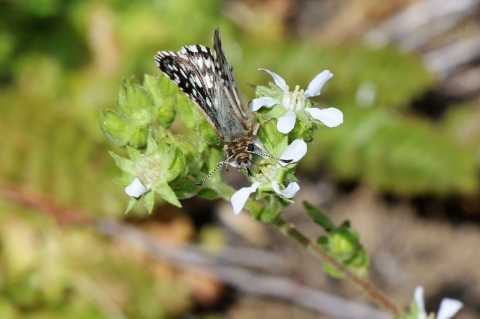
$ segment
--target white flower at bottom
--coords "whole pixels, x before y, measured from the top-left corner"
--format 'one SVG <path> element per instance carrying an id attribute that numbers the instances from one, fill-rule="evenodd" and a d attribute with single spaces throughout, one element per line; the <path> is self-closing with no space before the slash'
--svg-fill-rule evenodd
<path id="1" fill-rule="evenodd" d="M 145 193 L 150 189 L 150 186 L 148 184 L 147 187 L 143 186 L 143 185 L 138 178 L 135 178 L 125 189 L 125 191 L 129 196 L 134 197 L 139 197 Z"/>
<path id="2" fill-rule="evenodd" d="M 268 107 L 278 104 L 283 106 L 288 110 L 286 114 L 278 118 L 277 127 L 278 131 L 285 134 L 289 133 L 294 127 L 297 117 L 296 112 L 304 110 L 309 113 L 311 117 L 321 122 L 329 127 L 335 127 L 343 123 L 343 113 L 339 110 L 335 108 L 317 109 L 319 108 L 306 108 L 305 100 L 311 97 L 320 95 L 323 87 L 326 83 L 333 75 L 330 71 L 325 70 L 318 74 L 310 83 L 305 91 L 299 89 L 299 86 L 296 86 L 294 91 L 290 93 L 288 85 L 282 77 L 275 73 L 265 69 L 259 69 L 267 72 L 272 76 L 276 85 L 284 91 L 281 101 L 275 99 L 270 97 L 262 97 L 254 99 L 250 105 L 250 111 L 256 111 L 263 106 Z"/>
<path id="3" fill-rule="evenodd" d="M 238 214 L 243 208 L 251 193 L 254 193 L 261 183 L 257 182 L 253 184 L 249 187 L 244 187 L 237 191 L 231 198 L 232 205 L 234 210 L 234 214 Z"/>
<path id="4" fill-rule="evenodd" d="M 300 188 L 297 182 L 290 183 L 285 189 L 281 189 L 279 184 L 274 179 L 277 169 L 286 164 L 285 163 L 281 164 L 279 163 L 276 168 L 270 169 L 268 177 L 264 176 L 260 177 L 258 182 L 253 183 L 250 187 L 244 187 L 237 191 L 231 198 L 234 214 L 240 213 L 244 206 L 250 195 L 256 191 L 261 184 L 266 184 L 270 183 L 274 191 L 278 194 L 287 198 L 293 198 Z M 303 140 L 297 139 L 292 142 L 283 152 L 280 158 L 292 160 L 292 162 L 296 162 L 302 158 L 306 154 L 307 146 Z"/>
<path id="5" fill-rule="evenodd" d="M 441 302 L 436 318 L 437 319 L 450 319 L 463 307 L 463 303 L 457 300 L 448 298 L 444 298 Z M 422 286 L 418 286 L 415 290 L 414 295 L 414 300 L 417 306 L 418 310 L 418 315 L 417 319 L 427 319 L 427 314 L 425 310 L 423 297 L 424 295 L 424 290 Z"/>
<path id="6" fill-rule="evenodd" d="M 293 198 L 296 194 L 300 188 L 298 184 L 299 183 L 294 182 L 289 184 L 284 190 L 281 190 L 278 183 L 276 181 L 272 181 L 271 183 L 274 190 L 277 194 L 280 194 L 286 197 L 287 198 Z"/>

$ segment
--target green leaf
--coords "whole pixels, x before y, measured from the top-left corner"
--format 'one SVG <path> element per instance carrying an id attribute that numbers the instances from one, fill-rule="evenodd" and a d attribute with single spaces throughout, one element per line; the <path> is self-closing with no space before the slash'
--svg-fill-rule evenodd
<path id="1" fill-rule="evenodd" d="M 176 149 L 175 147 L 174 155 L 171 161 L 170 160 L 170 165 L 168 169 L 164 171 L 164 178 L 165 178 L 167 182 L 169 182 L 180 176 L 180 178 L 185 176 L 185 175 L 188 171 L 188 169 L 185 157 L 180 148 L 181 147 L 177 147 Z"/>
<path id="2" fill-rule="evenodd" d="M 327 232 L 331 232 L 331 231 L 336 229 L 336 227 L 332 221 L 331 221 L 327 215 L 311 204 L 305 201 L 304 200 L 303 204 L 308 214 L 316 224 L 320 226 Z"/>
<path id="3" fill-rule="evenodd" d="M 150 190 L 146 192 L 143 197 L 144 199 L 144 203 L 149 213 L 152 213 L 153 208 L 154 204 L 154 191 L 152 190 Z"/>
<path id="4" fill-rule="evenodd" d="M 177 145 L 185 158 L 189 173 L 195 174 L 199 171 L 203 164 L 203 158 L 201 153 L 204 148 L 202 145 L 199 145 L 188 138 L 184 136 L 180 136 L 176 136 Z"/>
<path id="5" fill-rule="evenodd" d="M 129 122 L 122 116 L 113 110 L 106 110 L 102 112 L 100 118 L 100 126 L 103 133 L 107 138 L 118 146 L 122 147 L 126 145 L 129 141 L 132 134 L 132 128 Z"/>
<path id="6" fill-rule="evenodd" d="M 136 174 L 136 170 L 134 166 L 134 162 L 125 158 L 121 157 L 116 154 L 112 152 L 109 152 L 115 161 L 117 165 L 123 172 L 128 173 L 135 176 Z"/>
<path id="7" fill-rule="evenodd" d="M 140 86 L 136 80 L 132 78 L 131 80 L 124 80 L 121 85 L 119 94 L 117 100 L 118 107 L 121 111 L 129 120 L 134 126 L 145 127 L 150 124 L 152 119 L 153 101 L 148 91 L 142 86 Z"/>
<path id="8" fill-rule="evenodd" d="M 291 132 L 288 133 L 289 141 L 290 142 L 291 142 L 296 139 L 302 139 L 306 142 L 311 142 L 313 139 L 316 126 L 315 123 L 309 120 L 306 122 L 301 120 L 302 116 L 301 115 L 307 112 L 304 111 L 302 112 L 298 112 L 297 115 L 297 120 L 294 127 Z"/>
<path id="9" fill-rule="evenodd" d="M 153 156 L 157 154 L 159 146 L 152 136 L 152 135 L 150 132 L 147 139 L 147 148 L 145 152 L 145 155 L 148 156 Z"/>
<path id="10" fill-rule="evenodd" d="M 133 162 L 138 163 L 136 164 L 142 163 L 145 161 L 143 155 L 137 150 L 136 149 L 129 146 L 126 147 L 126 148 L 130 158 Z"/>
<path id="11" fill-rule="evenodd" d="M 323 265 L 323 270 L 332 276 L 332 277 L 340 279 L 343 278 L 343 273 L 338 270 L 331 264 L 327 262 L 324 262 Z"/>
<path id="12" fill-rule="evenodd" d="M 136 148 L 144 148 L 147 143 L 148 129 L 147 127 L 135 127 L 131 132 L 130 138 L 128 144 Z"/>
<path id="13" fill-rule="evenodd" d="M 130 199 L 126 208 L 125 214 L 127 214 L 139 200 L 139 198 L 131 197 L 130 198 Z"/>
<path id="14" fill-rule="evenodd" d="M 262 116 L 257 116 L 258 120 L 263 123 L 258 130 L 258 137 L 262 142 L 264 146 L 272 155 L 277 157 L 282 154 L 278 154 L 279 150 L 283 150 L 287 147 L 288 139 L 284 135 L 277 130 L 276 125 L 276 121 L 272 120 L 266 120 L 269 119 Z"/>
<path id="15" fill-rule="evenodd" d="M 181 207 L 181 205 L 172 189 L 168 184 L 163 178 L 157 178 L 159 179 L 155 180 L 153 184 L 151 185 L 153 190 L 159 194 L 164 199 L 168 202 L 178 207 Z"/>
<path id="16" fill-rule="evenodd" d="M 154 107 L 153 116 L 157 123 L 165 127 L 165 128 L 169 128 L 175 117 L 176 113 L 174 107 L 176 103 L 176 97 L 177 93 L 172 93 L 171 82 L 164 74 L 160 74 L 158 78 L 153 77 L 149 75 L 145 75 L 144 81 L 144 85 L 149 92 L 153 100 L 155 108 Z"/>
<path id="17" fill-rule="evenodd" d="M 119 185 L 127 186 L 128 185 L 135 179 L 135 176 L 127 173 L 124 173 L 121 177 L 117 177 L 113 179 L 113 182 Z"/>
<path id="18" fill-rule="evenodd" d="M 354 273 L 360 276 L 364 276 L 368 275 L 370 263 L 368 254 L 359 242 L 359 237 L 357 232 L 349 228 L 348 224 L 343 223 L 343 225 L 334 230 L 327 236 L 321 236 L 317 239 L 317 243 L 324 247 L 327 252 L 339 262 L 341 263 Z M 342 274 L 338 271 L 330 264 L 324 262 L 324 270 L 336 278 L 341 278 Z"/>
<path id="19" fill-rule="evenodd" d="M 355 231 L 351 230 L 338 230 L 332 232 L 329 236 L 329 242 L 330 252 L 339 259 L 344 261 L 350 258 L 356 254 L 359 248 L 359 239 L 358 235 Z"/>
<path id="20" fill-rule="evenodd" d="M 284 93 L 282 89 L 281 89 L 275 84 L 271 82 L 270 81 L 269 86 L 270 87 L 259 85 L 250 85 L 255 89 L 256 93 L 256 97 L 271 97 L 277 100 L 277 101 L 281 101 L 283 97 Z"/>
<path id="21" fill-rule="evenodd" d="M 209 188 L 204 187 L 199 190 L 198 195 L 204 198 L 211 200 L 215 199 L 220 197 L 220 196 L 216 191 Z"/>
<path id="22" fill-rule="evenodd" d="M 169 184 L 172 189 L 174 192 L 177 198 L 182 199 L 190 198 L 197 194 L 198 192 L 202 190 L 202 189 L 203 188 L 194 186 L 194 181 L 185 178 L 177 181 L 173 181 Z"/>
<path id="23" fill-rule="evenodd" d="M 284 209 L 288 206 L 288 203 L 284 201 L 279 199 L 276 195 L 269 195 L 265 197 L 265 201 L 267 204 L 263 210 L 260 216 L 260 220 L 265 223 L 270 223 L 282 213 Z"/>

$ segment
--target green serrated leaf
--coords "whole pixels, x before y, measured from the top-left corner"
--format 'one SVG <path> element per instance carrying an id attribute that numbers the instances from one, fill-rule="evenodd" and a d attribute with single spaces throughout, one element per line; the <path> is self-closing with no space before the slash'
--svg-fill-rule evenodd
<path id="1" fill-rule="evenodd" d="M 266 149 L 275 156 L 279 156 L 281 154 L 276 154 L 274 151 L 284 150 L 287 146 L 288 140 L 284 135 L 277 130 L 276 125 L 276 121 L 270 120 L 272 121 L 266 121 L 262 117 L 263 124 L 259 128 L 258 132 L 258 136 L 261 141 Z M 279 148 L 283 147 L 283 149 Z"/>
<path id="2" fill-rule="evenodd" d="M 168 184 L 163 178 L 157 178 L 151 186 L 154 191 L 156 192 L 164 199 L 168 202 L 178 207 L 181 207 L 181 205 L 172 189 Z"/>
<path id="3" fill-rule="evenodd" d="M 313 139 L 315 131 L 316 125 L 314 122 L 310 121 L 309 120 L 307 125 L 304 121 L 298 119 L 298 115 L 304 113 L 302 112 L 298 112 L 297 115 L 297 120 L 294 127 L 291 132 L 288 133 L 289 141 L 290 142 L 296 139 L 302 139 L 306 142 L 311 142 Z"/>
<path id="4" fill-rule="evenodd" d="M 190 198 L 196 195 L 202 188 L 194 186 L 194 182 L 189 179 L 182 179 L 180 180 L 171 182 L 170 185 L 172 189 L 177 197 L 177 198 L 182 199 Z"/>
<path id="5" fill-rule="evenodd" d="M 143 195 L 145 207 L 146 207 L 149 213 L 152 213 L 153 208 L 154 204 L 154 192 L 153 190 L 149 190 Z"/>
<path id="6" fill-rule="evenodd" d="M 129 122 L 122 116 L 113 110 L 106 110 L 102 112 L 100 118 L 100 126 L 103 133 L 108 139 L 120 147 L 125 146 L 129 142 L 131 134 L 133 129 Z"/>
<path id="7" fill-rule="evenodd" d="M 324 262 L 323 265 L 323 270 L 332 276 L 332 277 L 340 279 L 343 278 L 343 273 L 338 270 L 331 264 L 327 262 Z"/>
<path id="8" fill-rule="evenodd" d="M 216 191 L 206 187 L 203 187 L 197 194 L 202 197 L 207 199 L 212 200 L 220 197 L 220 196 Z"/>
<path id="9" fill-rule="evenodd" d="M 277 136 L 276 140 L 278 141 L 275 145 L 274 144 L 270 150 L 271 154 L 272 155 L 276 157 L 280 157 L 282 153 L 288 146 L 289 142 L 289 138 L 287 136 L 283 136 L 280 140 L 277 139 L 281 136 Z"/>
<path id="10" fill-rule="evenodd" d="M 326 232 L 330 232 L 336 229 L 336 227 L 332 221 L 331 221 L 327 215 L 311 204 L 305 201 L 304 200 L 303 205 L 307 211 L 308 214 L 316 224 L 322 227 Z"/>
<path id="11" fill-rule="evenodd" d="M 136 128 L 132 129 L 128 144 L 133 147 L 136 148 L 143 148 L 145 147 L 147 143 L 148 129 L 147 127 L 134 127 Z"/>
<path id="12" fill-rule="evenodd" d="M 136 174 L 136 170 L 134 166 L 134 162 L 125 158 L 121 157 L 118 155 L 112 152 L 109 152 L 115 161 L 118 167 L 123 171 L 130 174 L 135 176 Z"/>
<path id="13" fill-rule="evenodd" d="M 134 126 L 145 127 L 152 122 L 153 101 L 151 96 L 144 86 L 139 85 L 135 79 L 131 79 L 130 81 L 124 81 L 121 85 L 120 92 L 117 101 L 117 105 L 122 112 Z"/>
<path id="14" fill-rule="evenodd" d="M 126 174 L 124 173 L 121 177 L 117 177 L 113 179 L 113 182 L 119 185 L 125 186 L 130 184 L 135 178 L 135 176 L 130 174 Z"/>
<path id="15" fill-rule="evenodd" d="M 273 195 L 269 195 L 265 197 L 266 204 L 267 204 L 261 214 L 260 219 L 261 221 L 266 223 L 270 223 L 281 214 L 285 207 L 289 204 L 277 197 L 279 196 Z"/>
<path id="16" fill-rule="evenodd" d="M 144 158 L 142 154 L 143 153 L 141 153 L 133 147 L 127 146 L 126 148 L 130 158 L 133 162 L 138 163 L 142 163 L 144 162 Z"/>
<path id="17" fill-rule="evenodd" d="M 356 254 L 359 248 L 359 236 L 355 231 L 342 229 L 343 230 L 337 230 L 332 232 L 329 236 L 330 252 L 339 259 L 344 260 L 351 258 L 355 254 Z"/>
<path id="18" fill-rule="evenodd" d="M 146 156 L 152 156 L 158 153 L 158 148 L 159 148 L 157 143 L 154 139 L 151 132 L 148 134 L 147 143 L 147 147 L 145 153 Z"/>
<path id="19" fill-rule="evenodd" d="M 153 77 L 149 75 L 145 75 L 144 85 L 149 92 L 152 98 L 154 103 L 154 107 L 153 116 L 157 123 L 165 127 L 165 128 L 169 128 L 175 117 L 176 113 L 174 107 L 176 103 L 176 98 L 177 92 L 172 94 L 171 82 L 164 74 L 160 74 L 158 78 Z"/>
<path id="20" fill-rule="evenodd" d="M 281 101 L 284 93 L 282 89 L 281 89 L 273 83 L 271 81 L 269 87 L 265 86 L 259 85 L 254 86 L 256 92 L 256 96 L 258 97 L 262 97 L 266 96 L 267 97 L 271 97 L 279 101 Z"/>
<path id="21" fill-rule="evenodd" d="M 139 200 L 141 198 L 130 197 L 130 199 L 127 205 L 127 207 L 125 213 L 126 214 L 128 213 Z"/>
<path id="22" fill-rule="evenodd" d="M 188 169 L 186 159 L 179 146 L 174 151 L 174 155 L 170 161 L 169 162 L 164 164 L 169 164 L 169 165 L 167 169 L 165 169 L 165 174 L 168 174 L 168 178 L 167 175 L 165 177 L 167 181 L 170 181 L 174 179 L 181 174 L 181 178 L 182 177 L 187 173 Z"/>

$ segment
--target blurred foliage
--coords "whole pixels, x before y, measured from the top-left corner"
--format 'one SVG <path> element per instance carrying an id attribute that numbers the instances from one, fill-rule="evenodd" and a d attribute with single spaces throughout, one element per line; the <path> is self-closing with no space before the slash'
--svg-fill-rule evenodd
<path id="1" fill-rule="evenodd" d="M 426 71 L 418 57 L 404 54 L 393 48 L 373 49 L 358 45 L 321 47 L 297 40 L 279 41 L 278 37 L 262 37 L 262 31 L 240 32 L 223 14 L 223 2 L 219 0 L 137 1 L 114 0 L 109 2 L 44 0 L 40 1 L 2 1 L 0 15 L 0 179 L 40 193 L 61 204 L 80 208 L 93 216 L 122 216 L 128 199 L 122 188 L 110 181 L 120 173 L 108 151 L 123 152 L 103 137 L 98 121 L 101 110 L 113 109 L 121 78 L 135 76 L 142 79 L 144 73 L 159 74 L 152 57 L 159 50 L 177 50 L 184 44 L 201 43 L 210 46 L 213 29 L 220 27 L 227 57 L 236 70 L 236 75 L 244 93 L 251 99 L 254 92 L 245 83 L 266 84 L 270 76 L 254 70 L 262 66 L 282 75 L 289 84 L 305 86 L 318 72 L 328 68 L 335 76 L 326 86 L 320 99 L 344 111 L 346 122 L 336 129 L 326 129 L 309 144 L 310 151 L 300 164 L 304 170 L 312 170 L 325 161 L 332 177 L 365 183 L 378 190 L 407 195 L 428 194 L 478 194 L 478 166 L 480 162 L 480 140 L 478 107 L 463 104 L 451 109 L 440 122 L 436 123 L 408 111 L 408 102 L 435 84 L 435 78 Z M 108 308 L 94 292 L 102 291 L 128 316 L 135 318 L 163 318 L 188 309 L 191 301 L 188 289 L 175 281 L 172 272 L 160 273 L 150 269 L 140 257 L 134 260 L 130 251 L 120 253 L 116 243 L 104 240 L 91 229 L 65 228 L 32 210 L 13 205 L 2 199 L 0 205 L 0 313 L 2 318 L 107 318 L 115 308 Z M 357 103 L 357 90 L 367 81 L 376 88 L 375 100 L 369 107 Z M 174 121 L 172 131 L 185 130 Z"/>

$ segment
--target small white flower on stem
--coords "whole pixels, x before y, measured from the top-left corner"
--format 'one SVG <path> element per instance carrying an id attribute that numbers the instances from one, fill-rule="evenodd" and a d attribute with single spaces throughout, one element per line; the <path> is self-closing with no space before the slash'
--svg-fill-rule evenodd
<path id="1" fill-rule="evenodd" d="M 231 198 L 231 200 L 234 212 L 235 215 L 239 213 L 243 208 L 251 193 L 254 193 L 261 183 L 257 182 L 253 183 L 250 187 L 246 187 L 242 188 L 235 193 L 234 194 Z"/>
<path id="2" fill-rule="evenodd" d="M 134 197 L 139 197 L 145 193 L 150 189 L 150 188 L 149 184 L 147 187 L 143 186 L 143 185 L 138 178 L 135 178 L 125 189 L 125 191 L 129 196 Z"/>
<path id="3" fill-rule="evenodd" d="M 448 298 L 444 298 L 441 302 L 439 309 L 437 313 L 436 319 L 450 319 L 463 307 L 463 303 L 457 300 Z M 414 300 L 417 306 L 418 310 L 418 315 L 417 319 L 427 319 L 427 314 L 425 310 L 424 303 L 424 290 L 422 286 L 418 286 L 415 290 L 414 295 Z"/>
<path id="4" fill-rule="evenodd" d="M 290 183 L 285 189 L 281 189 L 277 181 L 274 180 L 277 169 L 288 164 L 280 163 L 275 167 L 270 167 L 267 172 L 260 177 L 257 182 L 253 183 L 250 187 L 244 187 L 237 191 L 231 198 L 234 214 L 240 213 L 244 206 L 250 195 L 256 191 L 261 184 L 271 184 L 273 190 L 278 194 L 287 198 L 293 198 L 300 188 L 297 182 Z M 287 158 L 292 159 L 292 162 L 297 162 L 307 153 L 307 145 L 303 140 L 297 139 L 292 142 L 283 152 L 280 158 Z"/>
<path id="5" fill-rule="evenodd" d="M 256 111 L 263 106 L 268 107 L 279 104 L 283 106 L 288 110 L 287 113 L 279 118 L 277 124 L 277 130 L 285 134 L 289 133 L 294 127 L 296 120 L 296 112 L 304 110 L 309 113 L 311 117 L 321 122 L 329 127 L 335 127 L 343 123 L 343 113 L 339 110 L 335 108 L 317 109 L 319 108 L 306 108 L 305 103 L 306 99 L 312 97 L 320 95 L 323 87 L 326 83 L 333 75 L 330 71 L 326 70 L 317 75 L 309 84 L 307 90 L 300 90 L 298 85 L 291 93 L 288 86 L 282 77 L 275 73 L 265 69 L 258 69 L 268 72 L 273 78 L 275 83 L 284 93 L 281 101 L 275 99 L 270 97 L 261 97 L 253 100 L 250 105 L 250 111 Z"/>

